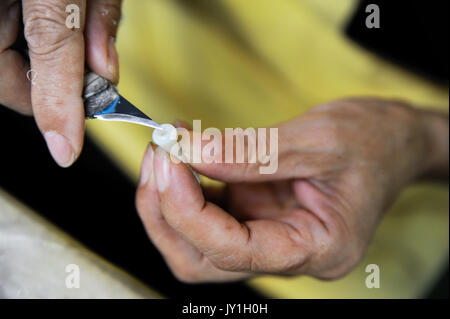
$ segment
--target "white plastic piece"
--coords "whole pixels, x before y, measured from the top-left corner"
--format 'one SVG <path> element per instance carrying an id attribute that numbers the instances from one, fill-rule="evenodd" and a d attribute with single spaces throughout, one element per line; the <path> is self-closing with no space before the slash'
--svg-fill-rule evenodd
<path id="1" fill-rule="evenodd" d="M 176 143 L 177 145 L 177 140 L 178 136 L 176 128 L 172 125 L 167 123 L 160 125 L 160 128 L 162 129 L 154 130 L 152 135 L 154 143 L 155 143 L 169 153 L 173 153 L 173 147 Z"/>
<path id="2" fill-rule="evenodd" d="M 181 153 L 181 148 L 178 142 L 178 136 L 177 129 L 171 124 L 166 123 L 160 125 L 160 129 L 155 129 L 152 134 L 153 142 L 162 148 L 167 152 L 173 156 L 174 156 L 184 163 L 186 163 L 188 167 L 194 175 L 199 184 L 200 182 L 200 178 L 198 174 L 194 171 L 192 169 L 185 158 Z"/>

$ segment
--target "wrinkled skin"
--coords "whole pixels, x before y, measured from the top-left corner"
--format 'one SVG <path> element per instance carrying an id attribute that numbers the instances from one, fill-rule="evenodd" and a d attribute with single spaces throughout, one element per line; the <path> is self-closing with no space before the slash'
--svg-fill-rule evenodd
<path id="1" fill-rule="evenodd" d="M 81 96 L 82 94 L 85 63 L 98 74 L 114 82 L 118 81 L 118 59 L 114 43 L 114 39 L 120 17 L 120 0 L 48 0 L 44 1 L 32 0 L 23 0 L 23 21 L 20 21 L 20 9 L 18 0 L 1 0 L 0 5 L 0 75 L 0 103 L 21 113 L 29 115 L 33 114 L 53 157 L 60 166 L 66 167 L 71 165 L 79 155 L 82 148 L 84 132 L 84 110 Z M 24 35 L 28 44 L 30 61 L 25 60 L 23 56 L 11 48 L 18 38 L 19 26 L 23 23 Z M 76 4 L 80 9 L 80 28 L 69 29 L 66 25 L 67 12 L 65 7 L 70 4 Z M 35 85 L 31 85 L 26 76 L 29 69 Z"/>
<path id="2" fill-rule="evenodd" d="M 333 102 L 313 109 L 305 114 L 278 126 L 279 142 L 279 169 L 274 175 L 259 175 L 257 164 L 191 164 L 195 170 L 209 177 L 226 183 L 226 190 L 207 188 L 202 190 L 185 164 L 172 162 L 164 151 L 151 145 L 144 158 L 136 202 L 140 217 L 152 241 L 160 251 L 175 275 L 181 280 L 191 282 L 239 280 L 263 273 L 283 275 L 305 274 L 324 279 L 333 279 L 345 275 L 361 260 L 382 214 L 403 188 L 415 179 L 440 169 L 440 174 L 448 175 L 448 118 L 414 109 L 401 102 L 364 98 Z M 436 147 L 436 135 L 444 134 L 442 146 Z"/>

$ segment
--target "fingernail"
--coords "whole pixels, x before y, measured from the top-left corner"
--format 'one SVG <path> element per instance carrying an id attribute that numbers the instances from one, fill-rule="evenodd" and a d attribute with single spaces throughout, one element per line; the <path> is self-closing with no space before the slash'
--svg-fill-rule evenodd
<path id="1" fill-rule="evenodd" d="M 74 162 L 75 156 L 73 149 L 69 140 L 60 134 L 54 131 L 47 131 L 44 135 L 46 142 L 52 156 L 59 166 L 64 167 L 68 167 Z"/>
<path id="2" fill-rule="evenodd" d="M 169 187 L 170 183 L 170 161 L 168 156 L 166 152 L 161 147 L 157 147 L 156 151 L 154 171 L 157 187 L 159 192 L 163 192 Z"/>
<path id="3" fill-rule="evenodd" d="M 109 40 L 108 49 L 108 71 L 116 81 L 118 78 L 117 63 L 118 65 L 118 55 L 115 44 L 116 40 L 115 37 L 110 36 Z"/>
<path id="4" fill-rule="evenodd" d="M 146 151 L 142 164 L 140 180 L 140 186 L 145 185 L 148 181 L 150 176 L 151 176 L 153 169 L 153 164 L 154 152 L 150 143 Z"/>

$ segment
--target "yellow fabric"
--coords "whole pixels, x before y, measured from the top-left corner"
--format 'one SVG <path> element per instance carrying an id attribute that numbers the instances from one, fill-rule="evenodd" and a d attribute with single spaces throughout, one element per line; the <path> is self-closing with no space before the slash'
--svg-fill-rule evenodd
<path id="1" fill-rule="evenodd" d="M 124 0 L 124 16 L 118 38 L 121 71 L 120 92 L 160 123 L 201 118 L 203 127 L 262 127 L 275 124 L 293 117 L 318 104 L 341 97 L 368 95 L 390 98 L 402 98 L 418 105 L 448 111 L 448 88 L 441 88 L 389 63 L 357 46 L 343 35 L 342 30 L 355 5 L 355 0 L 244 0 L 187 1 L 181 0 Z M 324 282 L 305 277 L 290 278 L 264 277 L 250 280 L 249 284 L 271 297 L 294 298 L 400 298 L 419 297 L 425 292 L 448 257 L 448 187 L 434 184 L 422 184 L 409 187 L 385 216 L 365 257 L 359 267 L 343 279 L 332 282 Z M 152 130 L 130 124 L 89 121 L 88 131 L 135 181 L 138 177 L 141 160 Z M 368 289 L 365 285 L 365 266 L 371 263 L 379 264 L 382 283 L 380 289 Z"/>

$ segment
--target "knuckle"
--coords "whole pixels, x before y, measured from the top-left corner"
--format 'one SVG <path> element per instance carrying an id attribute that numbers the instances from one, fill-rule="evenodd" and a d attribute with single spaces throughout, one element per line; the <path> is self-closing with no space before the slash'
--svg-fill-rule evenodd
<path id="1" fill-rule="evenodd" d="M 346 259 L 334 267 L 320 273 L 317 277 L 325 280 L 334 280 L 339 279 L 345 276 L 351 272 L 362 260 L 363 254 L 356 251 L 346 254 Z"/>
<path id="2" fill-rule="evenodd" d="M 318 278 L 320 279 L 323 280 L 333 281 L 339 279 L 343 277 L 350 272 L 351 268 L 336 268 L 331 270 L 330 270 L 314 276 Z"/>
<path id="3" fill-rule="evenodd" d="M 339 124 L 330 114 L 324 117 L 322 124 L 322 129 L 320 139 L 325 142 L 329 149 L 341 149 L 343 146 L 342 136 L 342 132 L 339 126 Z"/>
<path id="4" fill-rule="evenodd" d="M 238 263 L 234 260 L 218 259 L 220 260 L 215 260 L 211 262 L 219 269 L 225 271 L 236 271 L 240 269 L 240 267 L 238 267 L 239 263 Z"/>
<path id="5" fill-rule="evenodd" d="M 35 110 L 41 114 L 45 116 L 50 114 L 55 116 L 64 115 L 64 108 L 65 104 L 63 98 L 60 97 L 52 93 L 48 90 L 44 89 L 38 97 L 33 100 L 33 105 L 35 106 Z"/>
<path id="6" fill-rule="evenodd" d="M 367 248 L 368 242 L 364 239 L 354 233 L 350 236 L 348 243 L 348 256 L 346 260 L 346 264 L 349 269 L 351 269 L 356 266 L 360 262 L 364 255 Z"/>
<path id="7" fill-rule="evenodd" d="M 333 262 L 330 262 L 331 266 L 320 272 L 320 274 L 316 277 L 326 280 L 335 280 L 343 277 L 346 275 L 359 264 L 364 254 L 366 246 L 362 244 L 361 238 L 356 236 L 345 231 L 341 231 L 336 233 L 330 237 L 323 255 L 333 256 Z M 337 257 L 336 252 L 340 252 Z"/>
<path id="8" fill-rule="evenodd" d="M 39 127 L 43 130 L 52 130 L 58 127 L 62 128 L 67 126 L 71 120 L 68 116 L 67 111 L 65 111 L 64 106 L 58 99 L 50 99 L 45 96 L 40 96 L 38 100 L 34 99 L 32 104 L 33 114 Z"/>
<path id="9" fill-rule="evenodd" d="M 259 165 L 256 165 L 253 163 L 246 162 L 242 164 L 243 166 L 243 173 L 242 175 L 244 180 L 248 178 L 252 178 L 257 172 L 258 174 Z"/>
<path id="10" fill-rule="evenodd" d="M 172 272 L 175 277 L 180 281 L 186 283 L 196 283 L 202 281 L 202 273 L 196 268 L 198 267 L 193 267 L 189 265 L 181 265 L 179 266 L 169 265 Z"/>
<path id="11" fill-rule="evenodd" d="M 55 51 L 64 45 L 67 40 L 80 33 L 75 30 L 72 30 L 66 27 L 65 23 L 66 15 L 65 11 L 60 5 L 52 4 L 52 1 L 51 1 L 33 3 L 27 10 L 24 21 L 24 34 L 28 44 L 31 53 L 38 55 L 45 55 Z"/>
<path id="12" fill-rule="evenodd" d="M 231 253 L 227 254 L 221 254 L 217 256 L 208 256 L 210 261 L 215 267 L 221 270 L 226 271 L 234 272 L 248 270 L 251 266 L 252 262 L 248 260 L 248 258 L 243 257 L 236 253 Z"/>
<path id="13" fill-rule="evenodd" d="M 55 123 L 61 123 L 65 121 L 64 104 L 57 99 L 51 98 L 45 95 L 41 95 L 38 100 L 33 101 L 33 108 L 35 116 L 42 122 L 49 122 L 48 125 L 51 126 Z"/>

